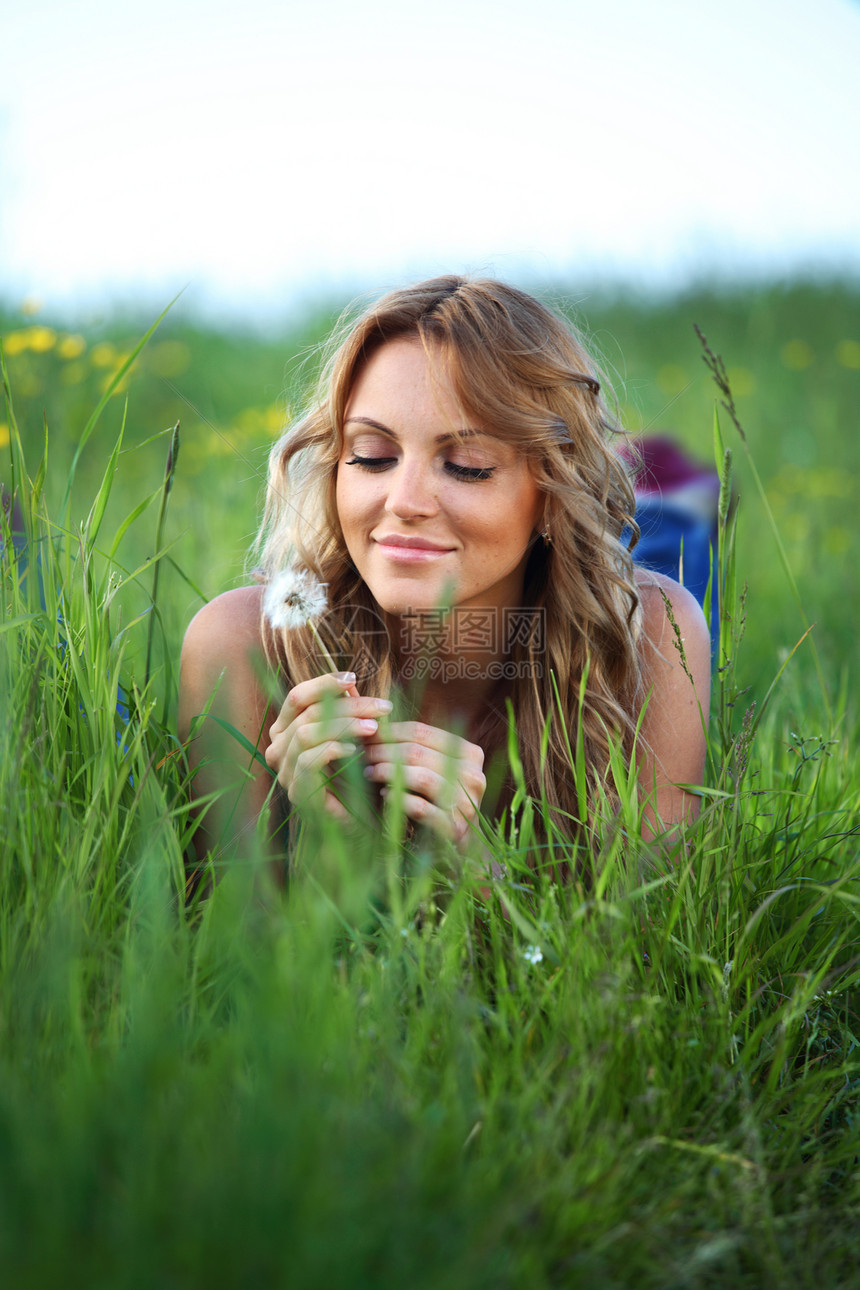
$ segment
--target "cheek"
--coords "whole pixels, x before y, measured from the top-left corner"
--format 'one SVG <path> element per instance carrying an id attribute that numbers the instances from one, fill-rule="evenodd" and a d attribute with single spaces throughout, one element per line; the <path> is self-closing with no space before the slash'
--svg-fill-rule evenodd
<path id="1" fill-rule="evenodd" d="M 335 505 L 340 526 L 347 544 L 358 540 L 365 529 L 373 525 L 378 508 L 378 490 L 373 479 L 357 475 L 357 472 L 339 470 L 335 490 Z"/>
<path id="2" fill-rule="evenodd" d="M 345 530 L 353 521 L 356 515 L 358 498 L 353 479 L 351 479 L 349 473 L 339 469 L 335 492 L 335 500 L 337 511 L 342 526 Z"/>
<path id="3" fill-rule="evenodd" d="M 335 482 L 334 493 L 334 503 L 336 512 L 342 525 L 346 508 L 345 496 L 346 492 L 343 471 L 339 467 Z"/>
<path id="4" fill-rule="evenodd" d="M 492 504 L 479 512 L 473 511 L 470 518 L 467 513 L 463 520 L 464 525 L 470 527 L 474 535 L 485 543 L 488 548 L 500 551 L 524 545 L 529 539 L 534 529 L 533 514 L 534 508 L 529 497 L 506 496 L 494 500 Z"/>

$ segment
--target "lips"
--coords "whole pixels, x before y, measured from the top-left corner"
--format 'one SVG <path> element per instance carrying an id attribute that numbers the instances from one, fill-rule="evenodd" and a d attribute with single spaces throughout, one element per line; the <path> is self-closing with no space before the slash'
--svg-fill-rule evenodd
<path id="1" fill-rule="evenodd" d="M 379 546 L 411 550 L 440 553 L 444 553 L 454 549 L 416 536 L 411 536 L 392 534 L 374 539 Z"/>
<path id="2" fill-rule="evenodd" d="M 379 553 L 390 565 L 403 567 L 430 564 L 449 556 L 456 548 L 444 546 L 424 538 L 411 535 L 387 534 L 373 540 Z"/>

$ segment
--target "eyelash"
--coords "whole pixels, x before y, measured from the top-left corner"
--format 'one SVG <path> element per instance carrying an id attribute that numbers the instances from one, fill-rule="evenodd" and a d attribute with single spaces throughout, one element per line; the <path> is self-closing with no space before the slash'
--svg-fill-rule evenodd
<path id="1" fill-rule="evenodd" d="M 456 478 L 463 482 L 479 482 L 491 478 L 496 467 L 481 468 L 464 466 L 453 462 L 445 462 L 445 469 Z M 362 457 L 354 453 L 352 459 L 344 464 L 351 466 L 356 466 L 374 472 L 379 472 L 385 469 L 397 459 L 395 458 L 382 458 Z"/>

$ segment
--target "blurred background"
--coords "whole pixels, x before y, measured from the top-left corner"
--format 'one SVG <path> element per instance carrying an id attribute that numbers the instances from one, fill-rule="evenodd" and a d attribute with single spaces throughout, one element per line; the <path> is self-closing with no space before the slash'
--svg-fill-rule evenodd
<path id="1" fill-rule="evenodd" d="M 140 335 L 177 293 L 181 296 L 111 401 L 81 461 L 81 510 L 85 515 L 128 402 L 125 448 L 118 477 L 117 514 L 161 478 L 167 425 L 181 418 L 183 442 L 172 507 L 177 559 L 198 590 L 177 582 L 177 622 L 208 596 L 241 578 L 269 447 L 314 372 L 311 352 L 345 302 L 410 279 L 453 270 L 495 274 L 542 293 L 585 325 L 615 383 L 620 410 L 631 431 L 669 430 L 700 458 L 710 457 L 714 398 L 692 326 L 697 322 L 726 361 L 783 542 L 836 665 L 853 645 L 857 592 L 836 575 L 858 554 L 853 499 L 860 481 L 855 412 L 860 382 L 860 95 L 860 5 L 849 0 L 730 0 L 707 8 L 680 0 L 551 0 L 315 1 L 153 0 L 144 8 L 95 0 L 31 0 L 4 13 L 0 117 L 0 325 L 23 437 L 34 460 L 42 450 L 46 412 L 56 489 L 87 417 Z M 803 630 L 786 594 L 777 551 L 739 464 L 750 583 L 771 629 L 763 645 L 768 666 Z"/>
<path id="2" fill-rule="evenodd" d="M 252 318 L 283 318 L 303 300 L 381 286 L 433 272 L 467 268 L 523 280 L 675 288 L 697 277 L 759 278 L 803 270 L 857 271 L 860 266 L 860 94 L 860 6 L 850 0 L 734 0 L 706 7 L 680 0 L 533 0 L 529 5 L 509 0 L 247 0 L 152 0 L 144 7 L 89 0 L 31 0 L 6 11 L 0 105 L 2 294 L 69 309 L 123 299 L 159 307 L 185 286 L 190 308 Z"/>

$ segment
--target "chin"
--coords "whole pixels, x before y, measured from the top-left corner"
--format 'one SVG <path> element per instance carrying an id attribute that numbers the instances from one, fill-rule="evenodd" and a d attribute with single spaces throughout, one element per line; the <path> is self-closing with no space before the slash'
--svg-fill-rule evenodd
<path id="1" fill-rule="evenodd" d="M 409 612 L 439 609 L 443 605 L 449 605 L 456 602 L 456 595 L 452 596 L 452 589 L 449 583 L 441 582 L 436 585 L 414 584 L 407 588 L 377 587 L 370 586 L 371 593 L 382 611 L 393 616 L 399 616 Z"/>

